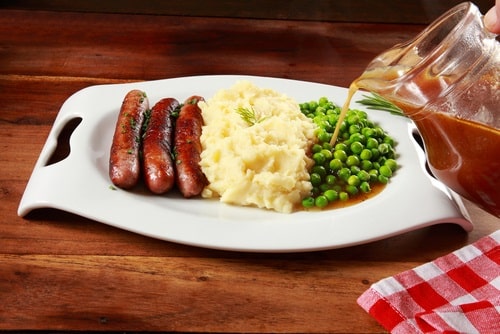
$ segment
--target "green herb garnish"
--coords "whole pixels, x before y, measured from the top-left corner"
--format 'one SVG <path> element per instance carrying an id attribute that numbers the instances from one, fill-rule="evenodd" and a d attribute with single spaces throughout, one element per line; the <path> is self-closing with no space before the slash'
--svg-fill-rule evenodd
<path id="1" fill-rule="evenodd" d="M 377 93 L 371 92 L 371 96 L 363 95 L 364 99 L 356 101 L 358 103 L 363 104 L 369 109 L 373 109 L 387 111 L 392 114 L 406 117 L 402 109 L 392 103 Z"/>
<path id="2" fill-rule="evenodd" d="M 250 108 L 239 107 L 236 111 L 246 123 L 247 123 L 251 126 L 261 122 L 265 120 L 267 117 L 258 118 L 256 114 L 254 109 L 250 107 Z"/>
<path id="3" fill-rule="evenodd" d="M 179 104 L 172 112 L 172 117 L 176 119 L 177 118 L 178 118 L 180 111 L 182 108 L 184 104 Z"/>
<path id="4" fill-rule="evenodd" d="M 141 131 L 143 135 L 142 134 L 143 138 L 148 127 L 151 116 L 152 109 L 146 109 L 144 113 L 144 119 L 142 125 Z"/>

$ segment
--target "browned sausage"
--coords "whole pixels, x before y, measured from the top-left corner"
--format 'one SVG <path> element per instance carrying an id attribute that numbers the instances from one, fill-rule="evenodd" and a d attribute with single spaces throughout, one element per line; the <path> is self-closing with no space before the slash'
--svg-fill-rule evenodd
<path id="1" fill-rule="evenodd" d="M 175 172 L 173 159 L 172 155 L 174 135 L 174 111 L 179 106 L 179 102 L 173 98 L 164 98 L 155 104 L 151 110 L 148 122 L 143 139 L 143 161 L 144 181 L 149 190 L 156 194 L 161 194 L 170 190 L 175 185 Z"/>
<path id="2" fill-rule="evenodd" d="M 120 188 L 127 189 L 136 185 L 140 175 L 140 155 L 139 157 L 141 130 L 145 112 L 149 107 L 149 102 L 145 92 L 138 90 L 133 90 L 128 92 L 124 99 L 118 116 L 110 152 L 109 169 L 109 176 L 114 185 Z"/>
<path id="3" fill-rule="evenodd" d="M 185 101 L 180 111 L 176 122 L 175 137 L 176 177 L 177 186 L 185 198 L 199 195 L 208 182 L 200 166 L 200 157 L 202 149 L 200 138 L 202 130 L 203 120 L 201 110 L 196 103 L 204 99 L 199 96 L 192 96 Z"/>

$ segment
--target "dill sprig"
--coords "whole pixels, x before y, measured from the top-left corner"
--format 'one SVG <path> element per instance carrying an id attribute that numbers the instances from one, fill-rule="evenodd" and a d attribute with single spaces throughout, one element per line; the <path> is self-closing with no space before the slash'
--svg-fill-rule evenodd
<path id="1" fill-rule="evenodd" d="M 267 117 L 258 118 L 255 111 L 251 106 L 250 108 L 238 107 L 236 111 L 246 123 L 247 123 L 251 126 L 261 122 L 267 118 Z"/>
<path id="2" fill-rule="evenodd" d="M 365 105 L 369 109 L 374 109 L 378 110 L 387 111 L 392 114 L 406 117 L 402 109 L 392 103 L 380 95 L 374 92 L 370 92 L 371 96 L 363 95 L 364 99 L 356 101 L 359 103 Z"/>

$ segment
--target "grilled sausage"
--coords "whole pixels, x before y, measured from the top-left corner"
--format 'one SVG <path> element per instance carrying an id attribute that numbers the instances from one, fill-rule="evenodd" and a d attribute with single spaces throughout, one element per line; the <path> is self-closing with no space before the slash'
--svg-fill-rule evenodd
<path id="1" fill-rule="evenodd" d="M 140 173 L 140 140 L 145 111 L 149 108 L 149 102 L 145 92 L 138 90 L 132 90 L 126 94 L 119 113 L 111 146 L 109 165 L 109 175 L 113 184 L 119 188 L 128 189 L 136 185 L 139 179 Z"/>
<path id="2" fill-rule="evenodd" d="M 176 183 L 183 196 L 187 198 L 199 195 L 208 182 L 200 166 L 200 157 L 202 149 L 200 138 L 202 130 L 203 120 L 200 109 L 197 104 L 204 99 L 199 96 L 192 96 L 185 101 L 180 111 L 176 122 L 175 137 L 176 176 Z"/>
<path id="3" fill-rule="evenodd" d="M 143 140 L 143 164 L 144 180 L 146 185 L 150 191 L 156 194 L 163 194 L 170 190 L 175 184 L 175 171 L 172 153 L 174 136 L 174 127 L 175 123 L 174 114 L 175 109 L 179 106 L 179 102 L 173 98 L 164 98 L 155 104 L 151 110 L 144 135 Z"/>

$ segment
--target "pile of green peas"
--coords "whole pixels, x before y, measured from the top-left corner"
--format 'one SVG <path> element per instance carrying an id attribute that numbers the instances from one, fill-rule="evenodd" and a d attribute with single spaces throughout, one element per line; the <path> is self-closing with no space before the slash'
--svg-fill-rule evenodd
<path id="1" fill-rule="evenodd" d="M 379 126 L 368 119 L 366 112 L 359 110 L 349 109 L 341 126 L 336 142 L 333 146 L 330 142 L 342 109 L 324 96 L 317 101 L 304 102 L 300 104 L 301 111 L 317 125 L 316 133 L 318 141 L 312 148 L 312 158 L 314 163 L 309 172 L 312 186 L 311 194 L 302 200 L 303 208 L 322 208 L 335 201 L 346 201 L 361 193 L 369 193 L 375 183 L 387 184 L 398 167 L 395 157 L 395 141 Z"/>

